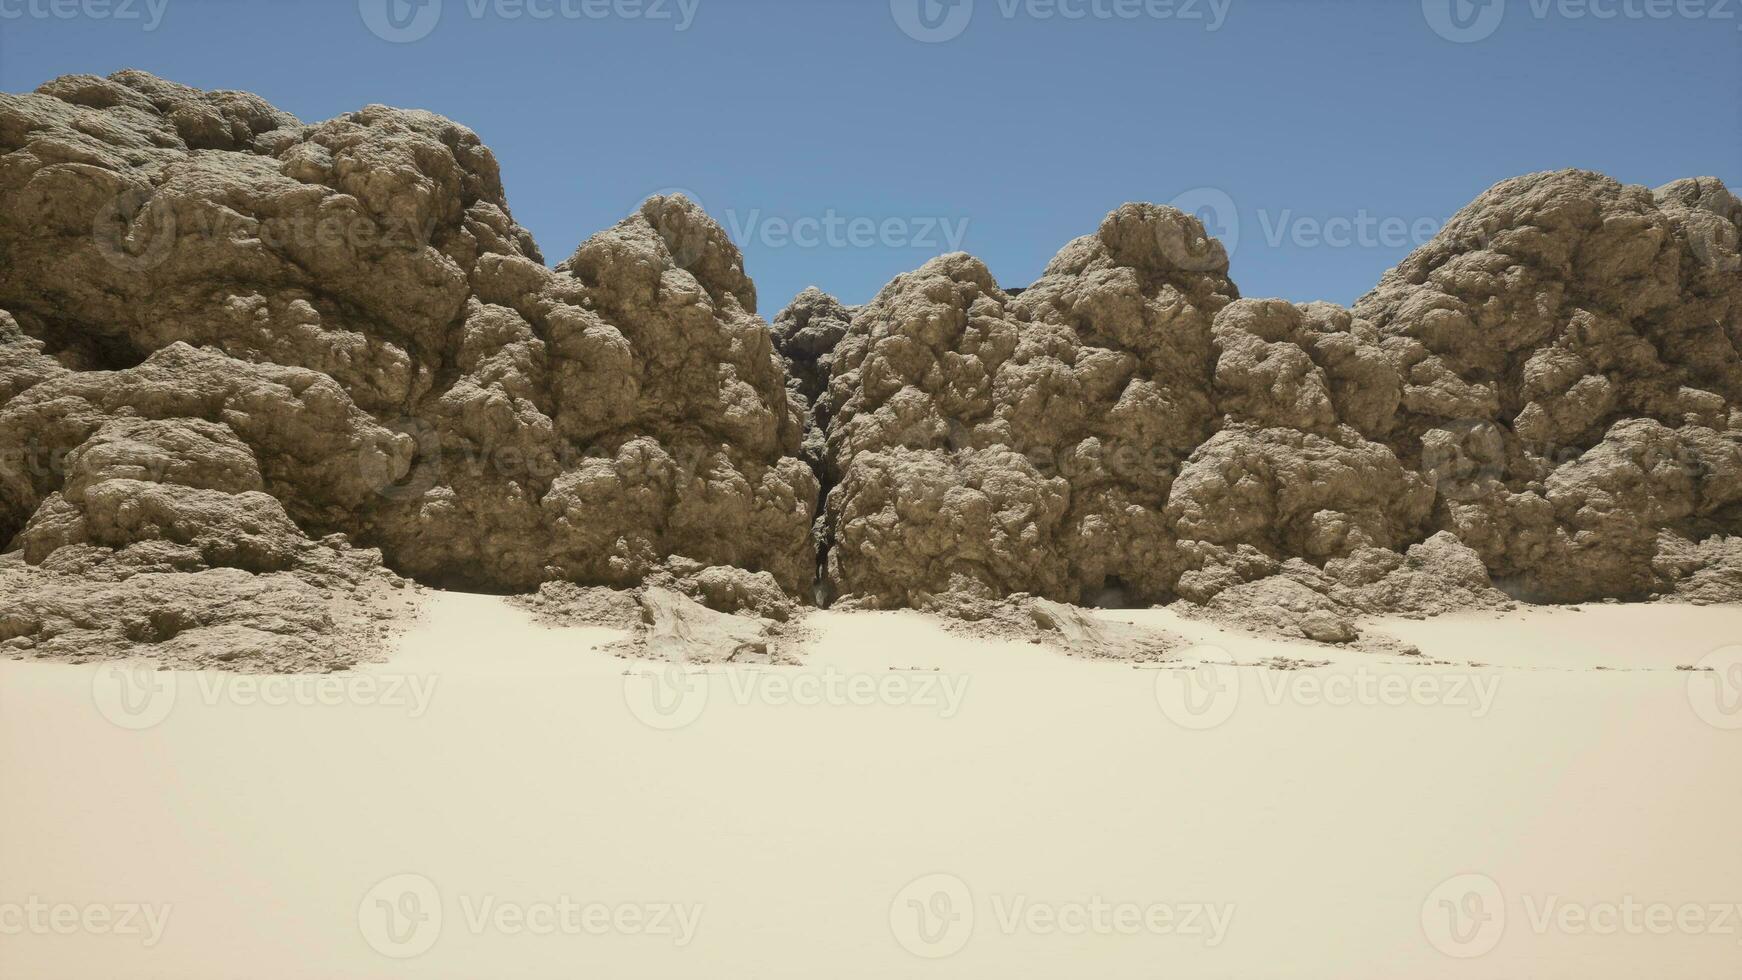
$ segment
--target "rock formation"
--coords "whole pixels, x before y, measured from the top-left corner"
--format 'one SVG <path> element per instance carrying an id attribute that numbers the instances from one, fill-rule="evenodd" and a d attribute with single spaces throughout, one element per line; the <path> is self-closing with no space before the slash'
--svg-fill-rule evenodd
<path id="1" fill-rule="evenodd" d="M 1189 601 L 1207 610 L 1265 609 L 1274 624 L 1323 640 L 1352 636 L 1352 616 L 1502 603 L 1681 596 L 1698 601 L 1742 601 L 1736 538 L 1742 531 L 1742 204 L 1712 178 L 1678 181 L 1654 192 L 1577 170 L 1508 180 L 1482 196 L 1350 310 L 1329 304 L 1237 299 L 1222 252 L 1190 215 L 1130 204 L 1057 255 L 1040 281 L 1015 296 L 998 289 L 983 266 L 965 255 L 947 255 L 895 280 L 859 311 L 834 352 L 803 355 L 831 371 L 812 418 L 827 437 L 827 587 L 852 605 L 933 607 L 959 613 L 1016 592 L 1081 603 Z"/>
<path id="2" fill-rule="evenodd" d="M 1687 552 L 1689 544 L 1742 531 L 1742 256 L 1737 253 L 1742 203 L 1713 178 L 1678 181 L 1652 192 L 1585 171 L 1525 176 L 1499 184 L 1457 215 L 1439 236 L 1390 273 L 1354 309 L 1387 335 L 1406 382 L 1394 448 L 1438 486 L 1438 526 L 1451 530 L 1480 554 L 1498 583 L 1532 601 L 1577 601 L 1604 597 L 1641 598 L 1674 585 L 1655 566 L 1658 554 Z"/>
<path id="3" fill-rule="evenodd" d="M 17 538 L 30 562 L 76 542 L 114 549 L 150 539 L 193 548 L 207 567 L 283 569 L 288 536 L 338 534 L 382 550 L 390 567 L 424 580 L 520 591 L 554 578 L 631 585 L 672 556 L 768 572 L 790 593 L 807 592 L 816 566 L 810 532 L 818 487 L 798 455 L 803 428 L 736 247 L 691 202 L 657 197 L 551 270 L 507 209 L 494 159 L 469 130 L 429 113 L 375 107 L 309 126 L 247 94 L 191 90 L 135 71 L 108 78 L 66 76 L 27 96 L 0 96 L 0 326 L 6 342 L 0 432 L 10 460 L 0 478 L 0 537 Z M 133 470 L 173 460 L 147 488 Z"/>
<path id="4" fill-rule="evenodd" d="M 0 648 L 31 656 L 105 656 L 142 643 L 168 662 L 304 668 L 345 663 L 339 639 L 369 632 L 398 577 L 509 592 L 637 588 L 642 605 L 697 620 L 685 603 L 782 623 L 796 600 L 981 616 L 1011 595 L 1095 606 L 1187 601 L 1207 614 L 1261 604 L 1286 628 L 1330 643 L 1349 639 L 1359 614 L 1476 604 L 1676 596 L 1702 602 L 1742 600 L 1742 203 L 1710 177 L 1651 191 L 1578 170 L 1522 177 L 1488 191 L 1353 307 L 1239 298 L 1222 248 L 1190 215 L 1131 203 L 1061 250 L 1032 286 L 1004 291 L 977 259 L 951 253 L 897 278 L 861 308 L 810 289 L 767 325 L 737 247 L 688 199 L 658 196 L 551 268 L 509 211 L 495 159 L 470 130 L 427 112 L 374 107 L 308 125 L 246 93 L 200 91 L 129 71 L 55 79 L 30 95 L 0 95 L 0 543 Z M 1034 621 L 1073 622 L 1040 605 Z"/>
<path id="5" fill-rule="evenodd" d="M 1145 604 L 1168 598 L 1181 558 L 1163 515 L 1178 468 L 1214 430 L 1211 320 L 1236 297 L 1220 248 L 1194 220 L 1172 209 L 1129 204 L 1105 220 L 1098 233 L 1065 246 L 1039 281 L 1014 298 L 1001 291 L 983 264 L 963 254 L 945 255 L 893 281 L 857 314 L 836 351 L 821 415 L 827 418 L 829 585 L 840 598 L 872 606 L 927 606 L 944 593 L 994 598 L 1021 591 L 1069 603 L 1091 601 L 1108 591 Z"/>

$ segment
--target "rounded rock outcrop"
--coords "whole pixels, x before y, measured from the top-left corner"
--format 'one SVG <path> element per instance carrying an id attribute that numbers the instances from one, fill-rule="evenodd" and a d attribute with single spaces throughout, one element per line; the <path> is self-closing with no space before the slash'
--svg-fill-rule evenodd
<path id="1" fill-rule="evenodd" d="M 550 579 L 616 585 L 639 583 L 674 557 L 766 574 L 791 595 L 808 593 L 816 569 L 811 530 L 819 489 L 800 453 L 805 422 L 738 252 L 718 225 L 683 197 L 655 197 L 553 270 L 509 212 L 495 158 L 472 131 L 431 113 L 374 106 L 308 125 L 248 94 L 198 91 L 131 70 L 107 78 L 68 75 L 24 96 L 0 96 L 0 539 L 15 537 L 28 563 L 54 565 L 54 553 L 155 555 L 153 569 L 225 568 L 291 574 L 308 565 L 304 546 L 334 534 L 378 549 L 388 566 L 425 581 L 524 591 Z"/>

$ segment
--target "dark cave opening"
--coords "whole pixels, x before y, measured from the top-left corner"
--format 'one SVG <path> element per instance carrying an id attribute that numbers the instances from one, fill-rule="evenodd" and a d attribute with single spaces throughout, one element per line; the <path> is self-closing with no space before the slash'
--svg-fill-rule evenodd
<path id="1" fill-rule="evenodd" d="M 15 316 L 25 333 L 43 342 L 46 354 L 53 357 L 65 368 L 76 371 L 111 371 L 132 368 L 144 362 L 151 353 L 136 346 L 125 334 L 104 334 L 86 325 L 15 312 Z"/>
<path id="2" fill-rule="evenodd" d="M 1137 601 L 1121 576 L 1111 575 L 1104 577 L 1099 587 L 1084 587 L 1081 592 L 1079 605 L 1092 608 L 1105 609 L 1137 609 L 1148 608 L 1150 604 Z"/>

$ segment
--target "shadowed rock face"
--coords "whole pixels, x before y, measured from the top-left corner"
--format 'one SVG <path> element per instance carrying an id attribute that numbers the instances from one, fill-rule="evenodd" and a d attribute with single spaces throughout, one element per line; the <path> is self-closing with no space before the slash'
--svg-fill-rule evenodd
<path id="1" fill-rule="evenodd" d="M 138 599 L 137 576 L 193 576 L 238 594 L 236 613 L 188 600 L 111 639 L 174 639 L 191 663 L 245 634 L 260 663 L 310 664 L 321 652 L 271 640 L 341 629 L 307 597 L 384 580 L 376 562 L 425 581 L 529 592 L 547 581 L 610 586 L 669 583 L 719 609 L 770 607 L 770 589 L 807 598 L 820 568 L 824 596 L 874 607 L 920 606 L 966 612 L 1018 593 L 1081 603 L 1272 605 L 1312 617 L 1310 636 L 1344 637 L 1337 615 L 1500 594 L 1557 601 L 1679 593 L 1708 602 L 1742 595 L 1734 536 L 1742 531 L 1742 205 L 1714 179 L 1683 180 L 1654 192 L 1577 171 L 1521 177 L 1488 191 L 1353 308 L 1238 298 L 1222 248 L 1194 218 L 1158 205 L 1128 204 L 1060 251 L 1034 285 L 1007 293 L 975 258 L 948 254 L 894 280 L 863 308 L 808 290 L 768 326 L 736 246 L 689 200 L 657 196 L 551 269 L 509 211 L 494 158 L 471 131 L 430 113 L 374 107 L 308 126 L 249 94 L 197 91 L 138 72 L 59 78 L 29 96 L 0 95 L 0 526 L 0 592 L 55 575 L 58 606 L 0 607 L 0 645 L 67 650 L 113 606 Z M 306 615 L 290 624 L 271 605 L 288 595 Z M 64 591 L 77 581 L 108 582 L 101 597 Z"/>

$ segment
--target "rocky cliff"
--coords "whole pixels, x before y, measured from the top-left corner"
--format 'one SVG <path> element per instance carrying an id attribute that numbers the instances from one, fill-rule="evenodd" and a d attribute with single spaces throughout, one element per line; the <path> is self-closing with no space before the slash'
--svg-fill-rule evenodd
<path id="1" fill-rule="evenodd" d="M 322 600 L 414 580 L 517 593 L 551 581 L 625 588 L 656 581 L 696 596 L 753 595 L 976 614 L 1014 594 L 1082 604 L 1242 604 L 1261 592 L 1331 639 L 1354 612 L 1471 602 L 1742 597 L 1742 202 L 1709 177 L 1646 190 L 1578 170 L 1522 177 L 1490 189 L 1352 308 L 1239 298 L 1221 247 L 1194 218 L 1158 205 L 1128 204 L 1059 252 L 1036 284 L 1006 293 L 973 257 L 947 254 L 897 278 L 861 308 L 809 290 L 768 325 L 738 250 L 719 226 L 683 197 L 656 198 L 552 268 L 511 215 L 495 160 L 472 131 L 433 114 L 377 106 L 307 125 L 246 93 L 198 91 L 133 71 L 55 79 L 29 95 L 0 95 L 0 542 L 0 641 L 14 653 L 95 657 L 145 642 L 169 659 L 244 661 L 296 666 L 369 617 Z"/>
<path id="2" fill-rule="evenodd" d="M 1012 296 L 976 260 L 947 255 L 895 280 L 854 316 L 841 342 L 822 358 L 808 348 L 792 359 L 821 363 L 829 381 L 813 417 L 827 444 L 827 584 L 842 600 L 869 606 L 964 605 L 1023 592 L 1080 603 L 1189 601 L 1232 608 L 1280 603 L 1292 612 L 1437 611 L 1449 602 L 1571 601 L 1668 595 L 1742 600 L 1742 257 L 1737 253 L 1742 204 L 1713 178 L 1681 180 L 1654 191 L 1570 170 L 1508 180 L 1484 194 L 1353 308 L 1236 298 L 1225 257 L 1194 218 L 1169 209 L 1129 204 L 1058 254 L 1040 281 Z"/>

